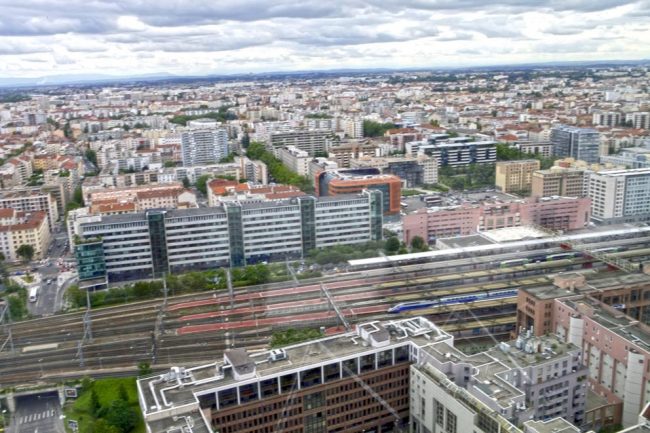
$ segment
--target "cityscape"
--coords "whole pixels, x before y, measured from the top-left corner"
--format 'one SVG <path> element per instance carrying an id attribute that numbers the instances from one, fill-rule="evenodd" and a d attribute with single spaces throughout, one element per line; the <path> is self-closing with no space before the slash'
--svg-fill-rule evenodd
<path id="1" fill-rule="evenodd" d="M 177 5 L 172 2 L 95 2 L 88 4 L 28 1 L 0 7 L 0 433 L 650 433 L 650 32 L 647 2 L 457 2 L 345 2 L 289 4 L 283 1 Z"/>

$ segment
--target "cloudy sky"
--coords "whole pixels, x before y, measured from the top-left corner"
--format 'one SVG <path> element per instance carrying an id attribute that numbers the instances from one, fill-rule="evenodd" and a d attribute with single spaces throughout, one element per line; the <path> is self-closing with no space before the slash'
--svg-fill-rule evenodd
<path id="1" fill-rule="evenodd" d="M 291 70 L 371 67 L 423 67 L 480 65 L 571 60 L 650 59 L 650 0 L 631 1 L 615 0 L 310 0 L 118 0 L 111 2 L 99 0 L 0 0 L 0 77 L 32 77 L 48 75 L 95 74 L 135 75 L 162 72 L 190 75 Z"/>

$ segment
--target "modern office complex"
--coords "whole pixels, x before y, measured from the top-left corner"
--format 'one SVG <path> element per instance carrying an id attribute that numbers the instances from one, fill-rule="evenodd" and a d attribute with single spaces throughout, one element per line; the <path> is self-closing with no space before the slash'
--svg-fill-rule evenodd
<path id="1" fill-rule="evenodd" d="M 629 148 L 621 149 L 619 153 L 600 157 L 601 163 L 608 163 L 623 166 L 630 169 L 643 168 L 650 168 L 650 149 L 637 147 L 635 148 Z"/>
<path id="2" fill-rule="evenodd" d="M 315 180 L 316 186 L 316 190 L 319 196 L 335 196 L 345 194 L 357 193 L 365 189 L 374 189 L 382 192 L 383 206 L 384 213 L 389 214 L 397 214 L 400 210 L 401 188 L 401 180 L 398 176 L 380 174 L 379 170 L 375 168 L 368 168 L 366 169 L 334 170 L 322 172 L 318 174 Z"/>
<path id="3" fill-rule="evenodd" d="M 258 262 L 300 257 L 313 249 L 339 244 L 360 243 L 382 239 L 382 200 L 380 191 L 371 190 L 355 195 L 316 198 L 311 196 L 295 197 L 287 200 L 226 202 L 217 207 L 176 210 L 151 210 L 141 213 L 89 217 L 88 222 L 76 221 L 75 226 L 78 239 L 75 250 L 80 269 L 80 280 L 88 265 L 88 278 L 98 278 L 97 274 L 105 266 L 105 276 L 109 282 L 148 277 L 192 269 L 213 268 L 219 266 L 241 266 Z M 96 243 L 101 244 L 103 255 L 100 261 Z"/>
<path id="4" fill-rule="evenodd" d="M 181 134 L 181 141 L 182 161 L 184 166 L 206 165 L 218 163 L 223 158 L 229 154 L 228 139 L 227 133 L 225 129 L 217 128 L 212 129 L 201 129 L 185 131 Z"/>
<path id="5" fill-rule="evenodd" d="M 578 432 L 569 423 L 581 424 L 585 405 L 584 379 L 586 375 L 579 348 L 552 337 L 534 337 L 529 332 L 486 352 L 468 356 L 454 347 L 454 338 L 424 318 L 415 318 L 359 324 L 354 331 L 266 352 L 248 353 L 243 348 L 226 351 L 222 361 L 191 368 L 173 367 L 169 372 L 140 379 L 138 383 L 139 400 L 148 429 L 152 432 L 171 431 L 192 424 L 194 432 L 218 431 L 222 433 L 303 432 L 441 432 L 522 433 L 517 426 L 537 420 L 561 423 L 567 431 Z"/>
<path id="6" fill-rule="evenodd" d="M 501 161 L 496 164 L 495 186 L 504 193 L 516 193 L 527 194 L 531 192 L 532 178 L 533 173 L 540 168 L 540 161 L 535 159 L 529 160 Z"/>
<path id="7" fill-rule="evenodd" d="M 574 127 L 575 126 L 559 125 L 551 128 L 551 141 L 554 147 L 554 156 L 561 157 L 571 157 L 591 163 L 595 163 L 599 162 L 600 134 L 595 129 Z"/>
<path id="8" fill-rule="evenodd" d="M 437 183 L 438 179 L 437 170 L 437 162 L 434 158 L 424 155 L 418 155 L 415 157 L 408 156 L 402 157 L 365 157 L 353 160 L 349 163 L 351 168 L 378 168 L 382 174 L 391 174 L 399 177 L 407 188 L 419 186 L 425 184 L 431 185 Z"/>
<path id="9" fill-rule="evenodd" d="M 642 168 L 640 169 L 603 171 L 596 173 L 591 173 L 589 179 L 589 196 L 592 200 L 592 218 L 597 221 L 607 223 L 649 221 L 650 217 L 650 168 Z"/>

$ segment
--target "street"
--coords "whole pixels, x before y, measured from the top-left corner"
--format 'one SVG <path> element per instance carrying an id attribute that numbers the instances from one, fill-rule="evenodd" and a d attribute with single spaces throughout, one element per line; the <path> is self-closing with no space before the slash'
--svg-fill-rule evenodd
<path id="1" fill-rule="evenodd" d="M 64 257 L 68 249 L 66 248 L 67 234 L 65 230 L 61 230 L 58 232 L 53 233 L 51 244 L 45 259 L 48 260 L 46 264 L 33 264 L 32 267 L 37 269 L 40 274 L 42 282 L 37 302 L 28 304 L 29 312 L 34 316 L 39 316 L 52 314 L 60 310 L 62 306 L 62 301 L 65 290 L 69 284 L 59 287 L 57 283 L 57 278 L 60 272 L 57 263 L 58 259 Z"/>
<path id="2" fill-rule="evenodd" d="M 58 396 L 55 393 L 43 394 L 44 395 L 21 397 L 17 398 L 17 406 L 16 411 L 13 415 L 11 424 L 6 431 L 9 433 L 46 433 L 63 432 L 64 430 L 62 422 L 60 418 L 61 412 Z"/>

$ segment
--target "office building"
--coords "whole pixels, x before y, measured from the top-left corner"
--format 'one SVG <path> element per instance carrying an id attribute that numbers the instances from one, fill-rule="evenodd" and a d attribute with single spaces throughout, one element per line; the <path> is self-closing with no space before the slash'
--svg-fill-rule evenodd
<path id="1" fill-rule="evenodd" d="M 540 168 L 540 161 L 535 159 L 529 160 L 505 161 L 497 162 L 496 167 L 495 184 L 498 189 L 505 193 L 516 193 L 526 195 L 531 192 L 532 182 L 532 176 L 534 172 Z"/>
<path id="2" fill-rule="evenodd" d="M 280 131 L 271 133 L 267 147 L 276 155 L 279 149 L 291 146 L 303 151 L 307 152 L 309 156 L 317 156 L 317 154 L 325 155 L 331 145 L 333 135 L 332 131 L 323 129 L 315 130 L 302 130 Z"/>
<path id="3" fill-rule="evenodd" d="M 588 224 L 590 212 L 590 198 L 547 197 L 523 200 L 503 201 L 485 201 L 481 203 L 464 203 L 460 205 L 437 208 L 424 208 L 403 216 L 402 221 L 405 242 L 409 243 L 416 235 L 431 242 L 439 238 L 470 235 L 478 232 L 508 227 L 515 227 L 529 225 L 538 225 L 555 230 L 573 230 L 583 228 Z"/>
<path id="4" fill-rule="evenodd" d="M 533 173 L 531 177 L 531 195 L 538 197 L 562 196 L 567 197 L 583 197 L 587 195 L 588 191 L 588 176 L 583 169 L 572 168 L 555 167 L 545 170 L 538 170 Z"/>
<path id="5" fill-rule="evenodd" d="M 596 173 L 591 173 L 589 177 L 589 196 L 592 200 L 592 218 L 597 221 L 609 223 L 646 221 L 650 220 L 650 168 L 641 168 L 639 169 L 603 171 Z"/>
<path id="6" fill-rule="evenodd" d="M 145 212 L 104 216 L 77 217 L 72 227 L 80 242 L 93 241 L 102 243 L 106 277 L 109 282 L 148 277 L 194 269 L 213 268 L 219 266 L 240 266 L 259 262 L 301 257 L 312 249 L 338 244 L 352 244 L 380 240 L 382 236 L 382 207 L 381 192 L 372 190 L 353 195 L 318 198 L 304 196 L 281 200 L 261 200 L 225 201 L 214 207 L 172 210 L 149 210 Z M 102 264 L 95 261 L 97 255 L 93 252 L 93 269 L 100 269 Z"/>
<path id="7" fill-rule="evenodd" d="M 28 245 L 32 247 L 34 251 L 34 259 L 38 260 L 45 257 L 50 240 L 50 229 L 48 223 L 48 217 L 45 211 L 36 211 L 28 212 L 20 211 L 10 208 L 0 208 L 0 252 L 6 261 L 11 262 L 22 260 L 16 251 L 23 245 Z"/>
<path id="8" fill-rule="evenodd" d="M 553 145 L 554 156 L 561 157 L 570 157 L 590 163 L 596 163 L 599 161 L 600 135 L 595 129 L 585 128 L 563 125 L 556 125 L 551 130 L 551 142 Z"/>
<path id="9" fill-rule="evenodd" d="M 292 171 L 302 176 L 306 176 L 309 171 L 309 164 L 312 159 L 306 151 L 303 151 L 293 146 L 289 146 L 285 148 L 280 148 L 276 150 L 277 158 L 288 168 Z"/>
<path id="10" fill-rule="evenodd" d="M 399 177 L 403 182 L 404 187 L 409 188 L 419 186 L 426 184 L 431 185 L 437 183 L 438 179 L 437 170 L 437 163 L 434 158 L 424 155 L 419 155 L 415 157 L 408 156 L 400 157 L 364 157 L 350 161 L 350 167 L 354 169 L 365 168 L 375 168 L 380 170 L 381 174 L 390 174 Z"/>
<path id="11" fill-rule="evenodd" d="M 551 336 L 539 338 L 526 334 L 488 351 L 469 356 L 454 347 L 454 338 L 425 318 L 415 317 L 390 321 L 361 323 L 352 331 L 267 352 L 248 353 L 245 349 L 226 350 L 221 361 L 189 368 L 174 367 L 165 373 L 138 380 L 138 394 L 145 421 L 150 431 L 167 431 L 191 424 L 197 432 L 219 431 L 223 433 L 304 432 L 438 432 L 523 433 L 516 425 L 527 425 L 527 432 L 540 432 L 551 421 L 566 432 L 579 432 L 570 423 L 581 424 L 584 411 L 584 392 L 581 382 L 587 374 L 581 363 L 580 348 Z"/>
<path id="12" fill-rule="evenodd" d="M 619 305 L 609 306 L 587 296 L 576 297 L 555 300 L 553 306 L 553 317 L 554 331 L 562 338 L 581 348 L 584 354 L 583 361 L 588 370 L 590 388 L 609 402 L 619 403 L 622 407 L 622 424 L 627 427 L 637 424 L 638 415 L 650 399 L 650 354 L 650 327 L 626 315 L 617 309 Z M 596 428 L 603 423 L 603 416 L 587 420 L 591 428 Z M 612 412 L 604 417 L 617 415 L 616 404 Z"/>
<path id="13" fill-rule="evenodd" d="M 380 174 L 378 169 L 369 168 L 371 169 L 357 169 L 341 170 L 321 172 L 315 182 L 317 186 L 316 190 L 319 196 L 334 196 L 338 195 L 358 193 L 365 189 L 372 189 L 381 191 L 382 195 L 384 213 L 389 214 L 395 214 L 400 211 L 401 189 L 401 179 L 393 175 L 384 175 Z"/>
<path id="14" fill-rule="evenodd" d="M 228 138 L 227 133 L 225 129 L 217 128 L 212 129 L 198 129 L 185 131 L 181 133 L 181 143 L 182 161 L 184 166 L 206 165 L 218 163 L 223 158 L 229 155 Z"/>
<path id="15" fill-rule="evenodd" d="M 626 148 L 622 149 L 616 154 L 604 156 L 600 156 L 601 163 L 622 166 L 629 169 L 644 168 L 650 168 L 650 149 L 646 148 L 634 147 L 632 148 Z"/>

